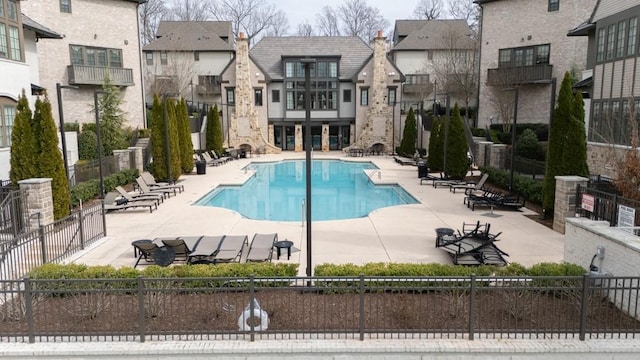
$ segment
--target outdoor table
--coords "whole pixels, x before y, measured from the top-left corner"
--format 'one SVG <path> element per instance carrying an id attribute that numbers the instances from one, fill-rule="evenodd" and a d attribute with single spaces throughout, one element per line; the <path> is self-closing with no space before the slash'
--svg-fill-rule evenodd
<path id="1" fill-rule="evenodd" d="M 287 258 L 289 261 L 291 254 L 291 247 L 293 246 L 293 242 L 285 239 L 286 240 L 279 241 L 274 243 L 274 247 L 276 247 L 277 251 L 277 257 L 278 261 L 281 255 L 281 250 L 286 248 L 287 252 Z"/>
<path id="2" fill-rule="evenodd" d="M 165 246 L 157 248 L 154 252 L 154 264 L 165 267 L 173 263 L 175 259 L 175 250 L 170 247 Z"/>

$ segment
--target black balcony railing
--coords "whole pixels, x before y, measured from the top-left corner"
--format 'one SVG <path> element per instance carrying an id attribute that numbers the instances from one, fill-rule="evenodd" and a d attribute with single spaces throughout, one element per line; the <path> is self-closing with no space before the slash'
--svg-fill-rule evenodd
<path id="1" fill-rule="evenodd" d="M 196 90 L 199 95 L 220 95 L 221 93 L 221 89 L 219 84 L 217 85 L 213 84 L 209 84 L 207 85 L 198 85 L 196 86 Z"/>
<path id="2" fill-rule="evenodd" d="M 550 83 L 552 76 L 553 65 L 544 64 L 529 66 L 511 67 L 488 69 L 488 75 L 487 84 L 493 86 L 497 86 L 501 85 L 505 86 L 521 84 Z"/>
<path id="3" fill-rule="evenodd" d="M 101 85 L 104 83 L 105 75 L 108 74 L 113 85 L 118 86 L 133 86 L 134 84 L 132 69 L 91 66 L 75 65 L 70 65 L 67 67 L 69 76 L 69 85 Z"/>

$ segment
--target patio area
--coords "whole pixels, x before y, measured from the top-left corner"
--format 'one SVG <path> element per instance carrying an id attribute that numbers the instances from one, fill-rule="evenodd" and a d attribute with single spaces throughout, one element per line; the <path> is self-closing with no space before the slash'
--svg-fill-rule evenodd
<path id="1" fill-rule="evenodd" d="M 563 235 L 556 232 L 526 217 L 535 213 L 525 208 L 519 211 L 479 209 L 472 211 L 463 204 L 464 192 L 450 193 L 447 187 L 435 188 L 429 184 L 420 185 L 416 166 L 402 166 L 386 155 L 354 158 L 339 152 L 313 153 L 315 159 L 342 159 L 346 161 L 372 161 L 380 170 L 370 171 L 371 182 L 383 184 L 398 183 L 421 203 L 377 209 L 364 218 L 332 221 L 313 221 L 312 226 L 312 265 L 327 263 L 347 263 L 362 264 L 370 262 L 425 263 L 451 263 L 449 255 L 434 246 L 437 228 L 461 229 L 464 223 L 489 222 L 493 232 L 501 232 L 499 247 L 510 255 L 506 260 L 528 266 L 543 262 L 559 262 L 563 260 Z M 220 184 L 230 185 L 243 183 L 253 175 L 253 171 L 244 169 L 250 162 L 277 161 L 284 159 L 304 159 L 304 153 L 285 153 L 276 155 L 262 155 L 230 162 L 221 166 L 208 166 L 204 175 L 182 175 L 179 182 L 186 188 L 184 192 L 168 199 L 154 212 L 126 210 L 107 214 L 107 236 L 67 261 L 94 265 L 133 266 L 136 262 L 130 242 L 141 239 L 153 239 L 158 237 L 212 235 L 248 235 L 250 239 L 254 233 L 278 233 L 278 239 L 292 241 L 294 249 L 289 260 L 284 256 L 272 261 L 300 263 L 299 273 L 304 276 L 306 265 L 306 228 L 302 222 L 281 222 L 250 220 L 233 211 L 222 208 L 191 206 L 201 197 Z"/>

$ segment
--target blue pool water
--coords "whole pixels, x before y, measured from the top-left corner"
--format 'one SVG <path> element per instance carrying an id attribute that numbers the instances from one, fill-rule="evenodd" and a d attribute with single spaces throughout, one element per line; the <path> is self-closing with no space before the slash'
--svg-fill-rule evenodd
<path id="1" fill-rule="evenodd" d="M 221 207 L 236 211 L 249 219 L 280 221 L 301 221 L 304 213 L 303 203 L 306 193 L 306 172 L 304 160 L 249 164 L 251 169 L 255 169 L 257 174 L 241 186 L 220 186 L 196 202 L 195 205 Z M 378 168 L 370 162 L 347 162 L 336 160 L 312 160 L 312 220 L 334 220 L 356 218 L 365 216 L 375 209 L 397 205 L 419 203 L 401 187 L 396 185 L 374 185 L 362 170 Z"/>

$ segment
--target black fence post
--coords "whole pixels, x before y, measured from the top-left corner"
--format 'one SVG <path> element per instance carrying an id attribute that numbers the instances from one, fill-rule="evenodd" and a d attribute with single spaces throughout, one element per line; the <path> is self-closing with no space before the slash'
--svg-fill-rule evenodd
<path id="1" fill-rule="evenodd" d="M 47 264 L 46 245 L 44 227 L 44 226 L 40 225 L 38 230 L 39 234 L 39 238 L 41 243 L 41 248 L 42 264 Z"/>
<path id="2" fill-rule="evenodd" d="M 474 340 L 475 315 L 474 309 L 475 293 L 475 289 L 476 285 L 475 283 L 476 279 L 476 275 L 472 274 L 470 277 L 471 282 L 470 283 L 469 307 L 469 340 Z"/>
<path id="3" fill-rule="evenodd" d="M 106 217 L 106 213 L 105 208 L 104 199 L 102 199 L 101 204 L 101 208 L 102 224 L 103 228 L 102 229 L 103 236 L 107 236 Z"/>
<path id="4" fill-rule="evenodd" d="M 138 315 L 139 326 L 139 330 L 140 342 L 145 342 L 145 317 L 144 294 L 144 284 L 142 275 L 137 276 L 137 283 L 138 305 L 138 309 L 139 317 Z"/>
<path id="5" fill-rule="evenodd" d="M 364 341 L 365 316 L 365 287 L 364 274 L 361 273 L 359 277 L 360 278 L 359 285 L 359 331 L 360 341 Z"/>
<path id="6" fill-rule="evenodd" d="M 83 219 L 84 219 L 82 210 L 79 210 L 78 213 L 78 225 L 80 237 L 80 245 L 82 250 L 86 249 L 85 248 L 85 239 L 83 225 Z"/>
<path id="7" fill-rule="evenodd" d="M 255 309 L 255 291 L 254 274 L 250 274 L 249 281 L 249 296 L 250 294 L 249 311 L 250 317 L 254 317 L 253 316 Z M 255 328 L 254 321 L 250 321 L 250 341 L 253 342 L 255 341 Z M 245 322 L 248 319 L 244 319 Z"/>
<path id="8" fill-rule="evenodd" d="M 24 298 L 26 311 L 27 323 L 27 328 L 29 343 L 35 343 L 35 337 L 34 324 L 33 313 L 32 292 L 30 278 L 25 276 L 24 281 Z"/>
<path id="9" fill-rule="evenodd" d="M 580 326 L 579 338 L 582 342 L 585 340 L 587 321 L 588 304 L 589 296 L 589 284 L 591 280 L 589 274 L 583 275 L 582 292 L 580 307 Z"/>

